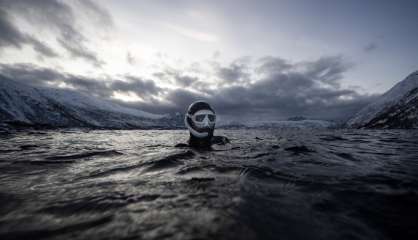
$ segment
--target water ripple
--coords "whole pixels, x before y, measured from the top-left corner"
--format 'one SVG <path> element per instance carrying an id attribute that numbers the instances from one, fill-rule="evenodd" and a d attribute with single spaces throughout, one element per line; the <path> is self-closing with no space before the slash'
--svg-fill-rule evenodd
<path id="1" fill-rule="evenodd" d="M 188 140 L 184 130 L 112 131 L 40 131 L 2 135 L 4 141 L 0 141 L 0 239 L 163 239 L 302 239 L 416 239 L 418 235 L 416 225 L 418 213 L 418 132 L 397 130 L 270 130 L 217 130 L 217 134 L 228 136 L 232 142 L 226 146 L 217 146 L 213 151 L 189 149 L 183 144 L 181 148 L 173 147 Z"/>

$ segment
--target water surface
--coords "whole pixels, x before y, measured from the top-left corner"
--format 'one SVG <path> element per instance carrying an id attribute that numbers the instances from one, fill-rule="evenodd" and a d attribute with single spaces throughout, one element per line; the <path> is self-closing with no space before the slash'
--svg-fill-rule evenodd
<path id="1" fill-rule="evenodd" d="M 181 130 L 169 131 L 89 131 L 73 130 L 18 133 L 0 136 L 0 239 L 288 239 L 418 239 L 418 131 L 307 130 L 221 130 L 215 133 L 231 138 L 231 145 L 214 147 L 213 151 L 201 151 L 185 148 L 175 148 L 176 143 L 187 142 L 187 132 Z"/>

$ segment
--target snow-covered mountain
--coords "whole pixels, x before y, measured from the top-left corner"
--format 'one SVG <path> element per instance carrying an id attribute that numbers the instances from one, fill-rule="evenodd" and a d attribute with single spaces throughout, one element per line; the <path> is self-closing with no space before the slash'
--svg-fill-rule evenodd
<path id="1" fill-rule="evenodd" d="M 374 102 L 361 110 L 352 118 L 347 122 L 347 126 L 359 128 L 418 128 L 418 71 L 416 71 L 402 81 L 398 83 Z"/>
<path id="2" fill-rule="evenodd" d="M 157 115 L 135 109 L 124 107 L 111 102 L 71 90 L 33 87 L 15 81 L 0 75 L 0 123 L 12 125 L 20 125 L 42 127 L 77 127 L 110 128 L 124 129 L 137 128 L 164 127 L 172 127 L 173 122 L 165 115 Z"/>
<path id="3" fill-rule="evenodd" d="M 290 120 L 264 121 L 246 121 L 242 122 L 230 121 L 222 121 L 217 123 L 217 127 L 226 129 L 245 128 L 260 128 L 265 129 L 263 128 L 276 129 L 320 129 L 331 128 L 337 125 L 333 122 L 322 120 L 311 120 L 305 119 L 303 120 L 296 120 L 298 121 Z"/>

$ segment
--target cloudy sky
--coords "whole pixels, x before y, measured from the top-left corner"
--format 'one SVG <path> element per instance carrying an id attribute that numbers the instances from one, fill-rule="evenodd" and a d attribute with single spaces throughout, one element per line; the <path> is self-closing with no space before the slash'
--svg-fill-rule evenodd
<path id="1" fill-rule="evenodd" d="M 0 0 L 0 73 L 14 79 L 31 85 L 67 88 L 82 91 L 126 105 L 155 113 L 183 112 L 192 101 L 201 99 L 209 101 L 218 113 L 226 117 L 243 116 L 253 119 L 283 119 L 293 116 L 302 116 L 324 119 L 344 119 L 385 91 L 412 72 L 418 70 L 418 2 L 410 0 L 394 1 L 270 0 L 211 0 L 205 1 L 193 0 L 105 0 L 101 1 L 85 0 Z"/>

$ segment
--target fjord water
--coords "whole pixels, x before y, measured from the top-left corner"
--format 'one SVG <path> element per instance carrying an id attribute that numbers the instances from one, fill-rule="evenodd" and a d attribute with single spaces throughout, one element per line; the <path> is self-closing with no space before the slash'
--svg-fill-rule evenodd
<path id="1" fill-rule="evenodd" d="M 0 239 L 418 239 L 418 131 L 391 130 L 219 130 L 215 134 L 230 137 L 231 145 L 214 147 L 212 151 L 173 147 L 178 143 L 187 142 L 187 132 L 183 130 L 113 131 L 91 131 L 73 130 L 18 133 L 0 136 Z"/>

